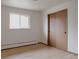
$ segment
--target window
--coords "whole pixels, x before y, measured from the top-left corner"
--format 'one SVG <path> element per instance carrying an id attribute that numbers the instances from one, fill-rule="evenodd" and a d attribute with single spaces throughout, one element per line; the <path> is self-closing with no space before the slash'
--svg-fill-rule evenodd
<path id="1" fill-rule="evenodd" d="M 30 27 L 29 16 L 23 15 L 18 14 L 10 13 L 10 24 L 9 25 L 10 29 L 20 29 L 24 28 L 29 29 Z"/>

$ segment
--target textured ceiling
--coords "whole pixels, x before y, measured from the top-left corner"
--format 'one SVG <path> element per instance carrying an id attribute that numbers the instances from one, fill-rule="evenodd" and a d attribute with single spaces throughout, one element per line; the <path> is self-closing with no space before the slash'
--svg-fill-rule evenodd
<path id="1" fill-rule="evenodd" d="M 64 3 L 70 0 L 2 0 L 1 3 L 3 5 L 14 7 L 26 9 L 35 10 L 45 10 L 52 7 L 62 3 Z"/>

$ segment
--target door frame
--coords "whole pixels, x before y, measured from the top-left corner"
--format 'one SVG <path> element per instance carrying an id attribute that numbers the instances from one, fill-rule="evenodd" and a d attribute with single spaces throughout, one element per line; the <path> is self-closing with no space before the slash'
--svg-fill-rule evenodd
<path id="1" fill-rule="evenodd" d="M 62 10 L 61 10 L 48 14 L 48 44 L 50 47 L 50 41 L 49 43 L 50 39 L 50 15 L 51 15 L 58 12 L 65 10 L 67 11 L 67 18 L 66 22 L 67 28 L 66 27 L 67 34 L 66 32 L 67 37 L 66 35 L 67 39 L 66 38 L 67 42 L 67 52 L 68 50 L 68 9 L 64 9 Z"/>

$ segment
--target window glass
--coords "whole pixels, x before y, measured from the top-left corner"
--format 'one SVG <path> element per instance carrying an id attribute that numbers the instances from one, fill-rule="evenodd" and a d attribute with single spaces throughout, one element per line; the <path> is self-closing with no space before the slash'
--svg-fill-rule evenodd
<path id="1" fill-rule="evenodd" d="M 17 14 L 10 14 L 10 29 L 19 28 L 20 27 L 19 24 L 19 15 Z"/>

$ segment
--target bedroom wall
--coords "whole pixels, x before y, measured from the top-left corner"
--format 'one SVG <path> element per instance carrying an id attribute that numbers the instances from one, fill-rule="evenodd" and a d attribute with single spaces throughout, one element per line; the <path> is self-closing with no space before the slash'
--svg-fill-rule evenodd
<path id="1" fill-rule="evenodd" d="M 2 40 L 1 45 L 2 43 L 2 49 L 13 47 L 25 45 L 30 44 L 34 44 L 40 42 L 41 36 L 41 24 L 40 26 L 41 22 L 41 12 L 40 11 L 36 11 L 28 10 L 20 9 L 12 7 L 2 6 L 1 9 L 1 28 L 2 32 L 1 30 L 2 34 L 1 32 L 2 36 L 1 42 Z M 31 29 L 9 29 L 9 21 L 10 21 L 9 17 L 9 13 L 15 13 L 26 14 L 30 16 L 30 21 Z"/>
<path id="2" fill-rule="evenodd" d="M 52 7 L 49 9 L 45 11 L 44 10 L 43 17 L 43 27 L 42 40 L 43 43 L 47 44 L 48 38 L 48 16 L 47 18 L 48 14 L 56 12 L 64 9 L 68 9 L 68 51 L 76 53 L 78 53 L 78 13 L 77 15 L 78 11 L 77 4 L 77 0 L 70 0 L 72 1 L 65 2 L 59 5 L 55 5 L 57 6 Z"/>

